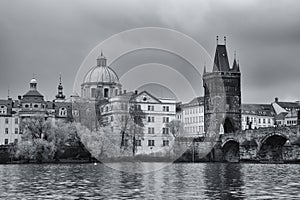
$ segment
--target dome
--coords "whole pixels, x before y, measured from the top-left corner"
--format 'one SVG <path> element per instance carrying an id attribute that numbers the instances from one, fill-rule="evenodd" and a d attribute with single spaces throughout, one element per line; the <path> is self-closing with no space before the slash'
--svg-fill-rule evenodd
<path id="1" fill-rule="evenodd" d="M 83 85 L 85 83 L 100 83 L 98 82 L 107 83 L 119 83 L 119 79 L 116 73 L 110 67 L 103 65 L 100 66 L 98 65 L 89 70 L 88 72 L 85 76 L 83 81 Z"/>
<path id="2" fill-rule="evenodd" d="M 86 75 L 84 79 L 83 83 L 100 82 L 105 83 L 119 83 L 119 79 L 116 73 L 109 67 L 99 66 L 95 66 L 97 67 L 93 67 Z"/>

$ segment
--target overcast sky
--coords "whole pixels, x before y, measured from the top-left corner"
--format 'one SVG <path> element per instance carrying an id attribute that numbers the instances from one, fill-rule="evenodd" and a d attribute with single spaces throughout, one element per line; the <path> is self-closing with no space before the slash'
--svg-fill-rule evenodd
<path id="1" fill-rule="evenodd" d="M 38 80 L 38 89 L 48 100 L 52 100 L 56 94 L 59 75 L 60 71 L 63 76 L 63 84 L 67 97 L 71 94 L 76 73 L 84 59 L 95 46 L 112 35 L 128 29 L 153 26 L 173 29 L 181 32 L 193 38 L 205 48 L 209 54 L 213 57 L 216 43 L 215 39 L 216 35 L 227 36 L 227 47 L 231 65 L 235 49 L 240 62 L 240 66 L 242 73 L 242 95 L 243 103 L 270 103 L 277 96 L 280 100 L 297 101 L 300 97 L 300 1 L 296 0 L 242 0 L 217 1 L 213 0 L 202 1 L 198 0 L 192 1 L 183 0 L 179 1 L 171 0 L 122 0 L 118 1 L 82 0 L 30 0 L 22 1 L 0 0 L 0 98 L 6 98 L 8 86 L 10 90 L 10 95 L 14 98 L 27 92 L 33 72 Z M 198 84 L 203 84 L 201 79 Z M 213 66 L 207 66 L 210 70 Z"/>

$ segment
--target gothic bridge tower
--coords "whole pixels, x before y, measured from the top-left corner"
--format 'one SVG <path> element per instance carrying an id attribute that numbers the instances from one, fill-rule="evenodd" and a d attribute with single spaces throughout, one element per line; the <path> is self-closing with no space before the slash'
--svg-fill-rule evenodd
<path id="1" fill-rule="evenodd" d="M 217 45 L 214 59 L 213 68 L 212 72 L 206 72 L 206 68 L 204 68 L 203 78 L 204 96 L 204 110 L 205 130 L 206 136 L 212 136 L 212 134 L 225 133 L 223 134 L 234 132 L 241 130 L 241 75 L 239 65 L 234 57 L 233 67 L 230 67 L 228 59 L 228 55 L 226 49 L 226 37 L 224 37 L 224 44 L 218 44 L 218 36 L 217 38 Z"/>

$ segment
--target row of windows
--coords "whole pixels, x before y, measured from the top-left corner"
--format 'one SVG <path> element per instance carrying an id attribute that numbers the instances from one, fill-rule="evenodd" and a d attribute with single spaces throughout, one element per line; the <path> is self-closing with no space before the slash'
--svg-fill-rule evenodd
<path id="1" fill-rule="evenodd" d="M 297 124 L 297 120 L 287 120 L 287 124 L 290 125 L 296 125 Z"/>
<path id="2" fill-rule="evenodd" d="M 148 134 L 154 134 L 155 132 L 155 128 L 153 127 L 148 127 Z M 168 127 L 164 127 L 163 129 L 162 127 L 162 133 L 165 134 L 169 134 L 169 128 Z"/>
<path id="3" fill-rule="evenodd" d="M 155 146 L 155 140 L 148 140 L 148 146 L 152 147 Z M 135 145 L 138 146 L 142 146 L 142 140 L 138 139 L 135 141 Z M 169 140 L 163 140 L 162 142 L 162 146 L 169 146 Z M 123 143 L 128 144 L 128 140 L 124 140 L 126 141 Z M 8 144 L 8 139 L 7 142 L 6 144 Z"/>
<path id="4" fill-rule="evenodd" d="M 9 129 L 7 128 L 5 128 L 5 134 L 9 134 Z M 15 128 L 15 134 L 19 134 L 19 129 L 17 128 Z"/>
<path id="5" fill-rule="evenodd" d="M 7 145 L 9 140 L 7 139 L 5 139 L 4 142 L 5 145 Z M 18 143 L 18 139 L 16 139 L 15 138 L 14 143 Z"/>
<path id="6" fill-rule="evenodd" d="M 185 124 L 195 123 L 204 122 L 204 117 L 202 116 L 198 116 L 194 117 L 186 117 L 184 121 Z"/>
<path id="7" fill-rule="evenodd" d="M 148 146 L 155 146 L 155 140 L 148 140 Z M 163 140 L 163 146 L 169 146 L 169 140 Z M 141 144 L 141 143 L 140 143 Z M 141 145 L 140 145 L 141 146 Z"/>
<path id="8" fill-rule="evenodd" d="M 249 116 L 245 117 L 242 118 L 243 122 L 252 122 L 257 123 L 255 122 L 266 124 L 273 124 L 273 120 L 270 118 L 264 118 L 248 117 Z"/>
<path id="9" fill-rule="evenodd" d="M 197 133 L 195 132 L 200 133 L 204 133 L 204 127 L 202 126 L 194 126 L 190 127 L 185 127 L 185 132 L 188 133 Z"/>
<path id="10" fill-rule="evenodd" d="M 9 118 L 5 118 L 5 124 L 9 124 Z M 19 123 L 19 119 L 17 118 L 15 118 L 15 124 L 18 124 Z"/>
<path id="11" fill-rule="evenodd" d="M 40 106 L 39 104 L 32 104 L 34 105 L 30 104 L 24 104 L 24 108 L 33 108 L 31 107 L 35 108 L 39 108 Z M 43 108 L 45 108 L 45 106 L 43 103 L 41 106 Z"/>
<path id="12" fill-rule="evenodd" d="M 204 111 L 204 107 L 202 106 L 196 108 L 192 108 L 184 110 L 184 114 L 189 115 L 190 114 L 194 114 L 203 113 Z"/>

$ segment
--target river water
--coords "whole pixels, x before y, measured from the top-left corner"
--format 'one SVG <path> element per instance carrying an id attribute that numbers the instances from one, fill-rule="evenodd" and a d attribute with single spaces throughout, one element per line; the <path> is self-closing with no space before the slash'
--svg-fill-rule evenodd
<path id="1" fill-rule="evenodd" d="M 0 165 L 0 195 L 1 199 L 300 199 L 300 165 L 286 164 L 236 164 L 214 163 L 179 163 L 175 164 L 171 164 L 157 171 L 148 173 L 140 174 L 128 173 L 112 169 L 102 164 L 52 164 L 6 165 Z M 145 163 L 144 167 L 150 168 L 155 167 L 156 163 Z"/>

